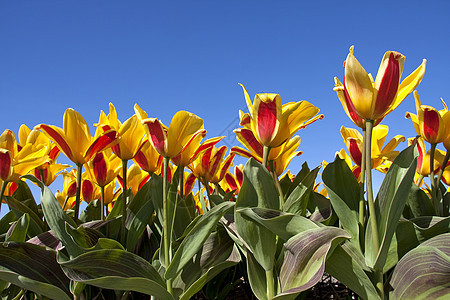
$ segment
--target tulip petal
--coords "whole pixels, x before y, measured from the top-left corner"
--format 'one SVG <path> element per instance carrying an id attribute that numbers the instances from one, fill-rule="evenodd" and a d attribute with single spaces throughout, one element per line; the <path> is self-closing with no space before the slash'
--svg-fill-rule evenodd
<path id="1" fill-rule="evenodd" d="M 85 161 L 87 161 L 97 153 L 102 151 L 107 148 L 112 146 L 113 145 L 117 142 L 116 131 L 114 130 L 109 130 L 111 131 L 106 132 L 95 140 L 93 142 L 89 147 L 84 154 Z"/>
<path id="2" fill-rule="evenodd" d="M 253 107 L 250 96 L 249 95 L 244 85 L 240 83 L 239 84 L 243 89 L 244 94 L 246 101 L 248 109 L 250 114 L 253 115 Z"/>
<path id="3" fill-rule="evenodd" d="M 253 158 L 261 163 L 262 161 L 263 160 L 259 157 L 253 155 L 253 154 L 246 150 L 242 148 L 235 146 L 230 149 L 230 153 L 234 153 L 246 158 Z"/>
<path id="4" fill-rule="evenodd" d="M 372 120 L 377 119 L 385 115 L 395 99 L 397 92 L 404 60 L 404 56 L 396 52 L 388 51 L 383 59 L 379 69 L 375 83 L 373 109 Z"/>
<path id="5" fill-rule="evenodd" d="M 356 112 L 352 102 L 351 103 L 350 97 L 347 90 L 345 90 L 344 86 L 339 80 L 337 77 L 334 77 L 335 83 L 335 87 L 333 90 L 336 92 L 339 99 L 346 113 L 355 125 L 361 128 L 365 128 L 365 120 L 362 119 Z"/>
<path id="6" fill-rule="evenodd" d="M 64 114 L 63 123 L 64 134 L 65 140 L 70 147 L 76 163 L 85 163 L 83 155 L 87 148 L 90 146 L 92 138 L 90 134 L 89 126 L 87 124 L 84 118 L 76 111 L 68 107 Z"/>
<path id="7" fill-rule="evenodd" d="M 72 161 L 77 163 L 70 147 L 66 141 L 64 132 L 61 128 L 54 126 L 42 124 L 41 124 L 37 127 L 42 130 L 43 133 L 47 135 L 68 158 Z"/>
<path id="8" fill-rule="evenodd" d="M 195 160 L 200 153 L 206 149 L 215 145 L 222 140 L 225 136 L 220 136 L 222 137 L 217 137 L 211 138 L 205 141 L 200 145 L 192 156 L 191 159 L 191 161 Z"/>
<path id="9" fill-rule="evenodd" d="M 255 96 L 254 107 L 254 113 L 252 114 L 253 120 L 253 126 L 254 132 L 263 145 L 272 147 L 271 143 L 274 138 L 277 134 L 279 126 L 279 122 L 281 114 L 281 100 L 278 94 L 258 94 Z"/>
<path id="10" fill-rule="evenodd" d="M 18 147 L 16 138 L 14 132 L 8 129 L 7 129 L 1 134 L 0 139 L 0 148 L 2 148 L 10 151 L 12 157 L 15 157 L 18 151 Z"/>
<path id="11" fill-rule="evenodd" d="M 149 140 L 155 149 L 159 154 L 163 156 L 167 156 L 167 133 L 166 131 L 159 120 L 155 118 L 149 118 L 143 121 L 146 128 L 149 139 Z"/>
<path id="12" fill-rule="evenodd" d="M 370 120 L 372 119 L 372 115 L 373 109 L 372 105 L 373 93 L 373 88 L 372 83 L 369 76 L 365 70 L 358 61 L 353 54 L 353 46 L 352 46 L 346 60 L 345 65 L 345 71 L 344 86 L 348 92 L 351 100 L 354 106 L 356 111 L 363 119 Z"/>
<path id="13" fill-rule="evenodd" d="M 352 138 L 350 138 L 348 139 L 349 145 L 349 149 L 350 155 L 354 163 L 358 165 L 359 166 L 361 166 L 362 158 L 362 145 L 360 141 L 356 139 Z"/>
<path id="14" fill-rule="evenodd" d="M 198 130 L 203 129 L 203 119 L 202 119 L 194 114 L 186 111 L 178 111 L 174 116 L 168 129 L 167 136 L 167 148 L 166 157 L 173 157 L 178 155 L 187 144 L 192 137 Z"/>
<path id="15" fill-rule="evenodd" d="M 241 128 L 234 130 L 234 131 L 238 140 L 248 149 L 249 149 L 252 154 L 252 156 L 256 156 L 262 158 L 263 154 L 263 147 L 258 141 L 251 130 L 243 128 Z"/>
<path id="16" fill-rule="evenodd" d="M 196 178 L 194 174 L 190 173 L 186 179 L 185 181 L 184 190 L 184 194 L 187 195 L 191 193 L 193 189 Z"/>
<path id="17" fill-rule="evenodd" d="M 12 159 L 10 151 L 5 149 L 0 149 L 0 179 L 4 181 L 8 181 L 8 179 L 11 175 L 13 170 L 12 167 Z"/>
<path id="18" fill-rule="evenodd" d="M 441 125 L 442 121 L 439 112 L 431 106 L 426 106 L 422 105 L 422 111 L 419 112 L 419 121 L 421 118 L 422 113 L 423 115 L 423 121 L 421 125 L 422 129 L 423 137 L 425 140 L 431 143 L 435 143 L 439 142 L 440 133 Z"/>

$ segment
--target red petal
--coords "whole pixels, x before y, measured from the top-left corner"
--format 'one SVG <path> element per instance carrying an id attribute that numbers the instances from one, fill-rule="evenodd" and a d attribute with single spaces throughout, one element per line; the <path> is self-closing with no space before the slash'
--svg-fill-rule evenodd
<path id="1" fill-rule="evenodd" d="M 277 112 L 276 101 L 272 101 L 268 103 L 261 101 L 259 104 L 257 114 L 257 131 L 258 136 L 262 143 L 268 145 L 271 141 L 276 127 L 277 121 Z"/>
<path id="2" fill-rule="evenodd" d="M 187 178 L 185 183 L 184 190 L 185 195 L 187 195 L 191 193 L 196 179 L 195 175 L 191 173 L 192 174 L 189 174 Z"/>
<path id="3" fill-rule="evenodd" d="M 74 158 L 71 150 L 69 146 L 65 140 L 63 136 L 62 136 L 50 126 L 43 124 L 42 124 L 38 127 L 42 130 L 47 134 L 49 135 L 51 139 L 55 142 L 62 152 L 72 161 L 74 161 Z"/>
<path id="4" fill-rule="evenodd" d="M 109 147 L 111 147 L 117 140 L 116 136 L 116 132 L 115 130 L 111 130 L 111 131 L 105 133 L 97 138 L 90 146 L 87 151 L 86 151 L 84 156 L 87 161 L 97 153 L 102 151 Z"/>
<path id="5" fill-rule="evenodd" d="M 154 120 L 156 121 L 148 121 L 144 123 L 148 128 L 150 136 L 149 138 L 151 141 L 156 151 L 160 154 L 164 156 L 166 153 L 165 145 L 166 143 L 166 135 L 163 128 L 157 119 Z"/>
<path id="6" fill-rule="evenodd" d="M 108 172 L 105 159 L 103 153 L 97 153 L 94 158 L 93 161 L 93 172 L 99 186 L 104 186 L 108 183 L 106 181 L 107 179 L 107 172 Z"/>
<path id="7" fill-rule="evenodd" d="M 11 156 L 9 151 L 2 149 L 4 151 L 0 151 L 0 179 L 3 179 L 1 180 L 6 181 L 8 178 L 10 173 L 12 160 Z"/>
<path id="8" fill-rule="evenodd" d="M 355 139 L 350 139 L 350 145 L 349 150 L 350 154 L 354 161 L 358 166 L 361 166 L 362 159 L 362 155 L 361 150 Z"/>
<path id="9" fill-rule="evenodd" d="M 82 190 L 83 200 L 87 202 L 88 203 L 92 201 L 93 199 L 93 190 L 94 190 L 92 182 L 89 180 L 83 180 L 82 185 Z"/>
<path id="10" fill-rule="evenodd" d="M 424 139 L 430 142 L 435 141 L 438 136 L 440 123 L 439 122 L 439 113 L 434 110 L 426 109 L 424 110 L 423 131 Z"/>
<path id="11" fill-rule="evenodd" d="M 394 53 L 391 53 L 388 62 L 388 64 L 383 75 L 378 91 L 373 114 L 378 117 L 385 113 L 389 108 L 394 100 L 398 89 L 400 77 L 399 62 L 395 57 Z"/>

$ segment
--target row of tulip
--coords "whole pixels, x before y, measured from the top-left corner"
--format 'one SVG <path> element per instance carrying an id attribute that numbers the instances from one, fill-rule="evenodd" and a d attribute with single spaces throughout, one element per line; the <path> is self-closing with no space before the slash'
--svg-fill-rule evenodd
<path id="1" fill-rule="evenodd" d="M 342 149 L 332 163 L 323 163 L 323 189 L 315 182 L 319 169 L 310 170 L 306 163 L 295 177 L 286 170 L 292 159 L 300 154 L 298 131 L 324 117 L 315 106 L 306 101 L 282 103 L 279 94 L 256 94 L 253 103 L 246 88 L 242 86 L 249 113 L 239 112 L 241 128 L 235 129 L 236 137 L 245 147 L 232 147 L 227 157 L 227 146 L 215 147 L 224 137 L 207 138 L 202 119 L 187 111 L 177 111 L 168 127 L 135 104 L 135 114 L 123 123 L 118 120 L 115 107 L 110 103 L 108 115 L 102 111 L 93 137 L 84 118 L 73 109 L 65 110 L 63 128 L 41 123 L 32 129 L 22 124 L 17 139 L 12 131 L 6 129 L 0 137 L 0 197 L 11 209 L 0 221 L 3 242 L 0 251 L 2 289 L 12 297 L 24 293 L 34 293 L 53 298 L 111 296 L 112 290 L 126 298 L 138 297 L 133 292 L 145 293 L 163 299 L 181 298 L 187 300 L 217 275 L 233 274 L 231 280 L 235 285 L 243 275 L 248 280 L 255 295 L 261 299 L 293 299 L 316 284 L 326 270 L 365 299 L 401 298 L 410 295 L 445 295 L 445 272 L 440 269 L 421 269 L 412 262 L 426 258 L 433 263 L 448 256 L 449 204 L 450 194 L 445 187 L 450 181 L 448 165 L 450 141 L 450 114 L 445 104 L 442 111 L 421 104 L 418 93 L 414 92 L 418 114 L 407 113 L 420 137 L 409 139 L 410 147 L 401 152 L 394 150 L 406 138 L 398 134 L 383 148 L 389 127 L 379 123 L 417 88 L 425 73 L 426 60 L 400 83 L 405 57 L 397 52 L 387 51 L 374 81 L 354 56 L 353 45 L 344 64 L 345 73 L 343 83 L 335 78 L 335 90 L 348 116 L 363 131 L 342 127 L 341 133 L 349 155 Z M 375 199 L 372 185 L 372 168 L 387 174 Z M 41 203 L 37 205 L 24 179 L 35 183 L 42 188 Z M 48 188 L 59 174 L 64 177 L 64 187 L 54 195 Z M 250 159 L 245 166 L 237 166 L 230 172 L 236 154 Z M 58 164 L 57 159 L 61 151 L 75 166 Z M 410 285 L 419 270 L 423 275 L 419 285 Z M 80 214 L 80 201 L 88 202 L 86 209 Z M 423 184 L 425 176 L 430 178 L 431 188 Z M 442 142 L 448 153 L 435 148 Z M 45 258 L 47 265 L 38 264 L 38 258 Z M 427 153 L 424 141 L 432 145 Z M 240 266 L 241 261 L 248 265 L 245 271 Z M 192 189 L 197 179 L 198 193 Z"/>

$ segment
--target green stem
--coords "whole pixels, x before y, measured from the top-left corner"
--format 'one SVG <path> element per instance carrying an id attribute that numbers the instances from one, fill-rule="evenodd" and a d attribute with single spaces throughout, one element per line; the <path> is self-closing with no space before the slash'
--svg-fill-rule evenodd
<path id="1" fill-rule="evenodd" d="M 269 300 L 273 299 L 274 295 L 274 282 L 273 273 L 273 269 L 269 270 L 266 270 L 266 274 L 267 290 L 267 297 Z"/>
<path id="2" fill-rule="evenodd" d="M 62 209 L 65 210 L 65 208 L 67 204 L 69 197 L 70 196 L 66 196 Z"/>
<path id="3" fill-rule="evenodd" d="M 437 145 L 438 144 L 435 143 L 431 144 L 430 155 L 430 178 L 432 189 L 431 194 L 434 205 L 435 211 L 437 215 L 440 215 L 439 210 L 439 201 L 437 196 L 436 185 L 434 169 L 434 164 L 435 150 Z"/>
<path id="4" fill-rule="evenodd" d="M 74 218 L 76 224 L 78 220 L 78 218 L 80 202 L 82 177 L 82 172 L 83 164 L 78 164 L 80 163 L 76 164 L 77 168 L 77 173 L 76 190 L 75 209 Z"/>
<path id="5" fill-rule="evenodd" d="M 364 140 L 363 147 L 365 147 L 366 171 L 366 179 L 367 199 L 369 210 L 369 216 L 371 224 L 372 238 L 373 247 L 374 253 L 378 254 L 380 246 L 377 219 L 374 200 L 371 169 L 372 169 L 371 162 L 371 144 L 372 138 L 373 120 L 366 120 L 366 139 Z M 383 280 L 383 275 L 382 270 L 374 269 L 375 277 L 375 285 L 379 294 L 382 300 L 384 299 Z"/>
<path id="6" fill-rule="evenodd" d="M 279 195 L 280 205 L 283 206 L 284 204 L 284 197 L 283 193 L 278 177 L 276 173 L 275 165 L 273 160 L 270 160 L 269 162 L 269 166 L 270 172 L 273 178 L 273 180 Z"/>
<path id="7" fill-rule="evenodd" d="M 365 147 L 362 147 L 362 157 L 361 164 L 360 185 L 360 189 L 359 210 L 359 220 L 360 228 L 362 229 L 364 228 L 365 220 L 365 196 L 364 198 L 365 190 L 365 184 L 366 162 L 366 151 Z M 363 132 L 363 141 L 367 140 L 366 139 L 366 130 L 364 127 Z M 364 234 L 363 230 L 361 230 L 361 233 Z"/>
<path id="8" fill-rule="evenodd" d="M 1 206 L 3 198 L 4 193 L 8 184 L 8 182 L 4 181 L 2 183 L 0 194 L 0 213 L 1 211 Z"/>
<path id="9" fill-rule="evenodd" d="M 126 233 L 126 229 L 127 209 L 127 196 L 128 192 L 127 181 L 127 166 L 128 160 L 122 160 L 122 164 L 123 186 L 122 198 L 123 198 L 122 212 L 121 233 L 121 241 L 122 245 L 125 245 Z"/>
<path id="10" fill-rule="evenodd" d="M 267 167 L 268 158 L 270 150 L 270 147 L 266 146 L 263 146 L 263 159 L 262 163 L 264 167 Z"/>
<path id="11" fill-rule="evenodd" d="M 209 201 L 211 195 L 210 194 L 209 188 L 209 184 L 204 178 L 202 183 L 205 188 L 207 195 Z"/>
<path id="12" fill-rule="evenodd" d="M 220 195 L 220 187 L 219 183 L 214 183 L 214 188 L 215 186 L 214 190 L 214 194 L 216 195 Z"/>
<path id="13" fill-rule="evenodd" d="M 184 197 L 184 167 L 180 166 L 178 167 L 183 169 L 180 170 L 179 183 L 179 188 L 180 198 L 183 199 Z"/>
<path id="14" fill-rule="evenodd" d="M 168 197 L 168 170 L 170 158 L 164 156 L 163 163 L 163 244 L 164 258 L 164 262 L 166 269 L 169 267 L 171 259 L 170 254 L 170 243 L 169 220 Z M 167 289 L 170 294 L 173 294 L 172 284 L 172 280 L 168 279 L 166 282 Z"/>
<path id="15" fill-rule="evenodd" d="M 105 212 L 104 204 L 105 192 L 105 188 L 104 186 L 100 186 L 101 196 L 101 207 L 100 220 L 103 221 L 104 221 L 104 210 Z"/>

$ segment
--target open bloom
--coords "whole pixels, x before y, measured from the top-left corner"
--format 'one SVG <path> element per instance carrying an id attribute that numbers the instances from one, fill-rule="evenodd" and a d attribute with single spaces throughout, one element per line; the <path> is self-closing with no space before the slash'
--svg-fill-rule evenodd
<path id="1" fill-rule="evenodd" d="M 127 187 L 132 189 L 132 194 L 135 195 L 141 187 L 149 180 L 150 176 L 148 173 L 140 169 L 136 164 L 132 164 L 127 170 Z M 120 173 L 117 178 L 120 185 L 123 189 L 123 177 Z"/>
<path id="2" fill-rule="evenodd" d="M 405 115 L 405 117 L 412 120 L 415 129 L 418 134 L 426 141 L 432 144 L 440 143 L 445 141 L 448 135 L 449 129 L 448 127 L 450 123 L 450 113 L 445 102 L 441 98 L 444 108 L 445 109 L 437 111 L 434 107 L 426 105 L 421 105 L 421 103 L 418 92 L 414 91 L 415 102 L 416 104 L 417 115 L 407 112 Z"/>
<path id="3" fill-rule="evenodd" d="M 68 158 L 76 164 L 84 164 L 97 153 L 115 144 L 116 142 L 116 131 L 112 128 L 93 138 L 90 133 L 89 127 L 83 117 L 79 113 L 69 107 L 64 114 L 63 128 L 51 125 L 41 124 L 36 127 L 49 137 Z"/>
<path id="4" fill-rule="evenodd" d="M 47 154 L 47 147 L 43 145 L 36 147 L 29 143 L 23 146 L 20 150 L 14 133 L 10 130 L 5 130 L 0 136 L 0 179 L 7 182 L 19 181 L 20 176 L 27 174 L 35 168 L 49 161 Z"/>
<path id="5" fill-rule="evenodd" d="M 279 94 L 269 93 L 256 94 L 253 103 L 252 103 L 249 95 L 244 85 L 240 84 L 243 89 L 249 112 L 250 113 L 241 115 L 241 123 L 246 123 L 250 126 L 243 126 L 251 129 L 258 140 L 262 145 L 272 148 L 278 147 L 289 139 L 299 130 L 305 127 L 316 120 L 323 118 L 323 115 L 317 115 L 320 110 L 316 107 L 307 101 L 291 102 L 282 105 L 280 96 Z"/>
<path id="6" fill-rule="evenodd" d="M 427 152 L 423 137 L 419 137 L 417 140 L 417 147 L 419 155 L 418 154 L 416 172 L 420 175 L 425 176 L 429 176 L 431 173 L 430 164 L 431 152 L 430 148 Z M 433 160 L 434 168 L 434 173 L 437 173 L 440 169 L 444 160 L 445 154 L 444 152 L 438 149 L 435 149 L 434 156 L 434 162 Z M 417 139 L 415 138 L 408 138 L 408 144 L 410 145 Z"/>
<path id="7" fill-rule="evenodd" d="M 102 152 L 98 153 L 85 165 L 88 176 L 90 180 L 100 187 L 104 187 L 114 180 L 117 176 L 122 167 L 122 160 L 112 153 L 110 149 Z"/>
<path id="8" fill-rule="evenodd" d="M 351 119 L 358 127 L 362 127 L 361 124 L 362 120 L 376 120 L 384 118 L 387 114 L 394 110 L 404 99 L 408 95 L 418 86 L 424 76 L 426 64 L 425 59 L 420 66 L 400 83 L 400 79 L 403 71 L 405 56 L 395 51 L 387 51 L 382 60 L 375 80 L 367 73 L 353 54 L 354 46 L 350 46 L 350 51 L 345 62 L 345 72 L 343 85 L 335 78 L 336 85 L 335 89 L 344 108 Z"/>
<path id="9" fill-rule="evenodd" d="M 193 174 L 198 178 L 202 178 L 205 182 L 209 182 L 218 183 L 222 180 L 226 173 L 228 169 L 232 164 L 235 154 L 230 155 L 224 159 L 225 154 L 227 150 L 227 146 L 222 146 L 217 149 L 215 146 L 210 146 L 197 157 L 192 163 L 189 167 Z"/>
<path id="10" fill-rule="evenodd" d="M 165 157 L 172 158 L 178 155 L 184 148 L 188 146 L 193 139 L 198 135 L 202 135 L 204 133 L 203 124 L 203 119 L 189 112 L 183 111 L 178 111 L 174 116 L 169 127 L 167 127 L 155 118 L 148 118 L 143 120 L 148 137 L 149 140 L 158 153 Z"/>
<path id="11" fill-rule="evenodd" d="M 376 169 L 384 173 L 386 173 L 389 163 L 393 161 L 400 152 L 394 150 L 400 142 L 405 141 L 405 137 L 401 135 L 398 135 L 391 139 L 387 145 L 383 147 L 385 141 L 388 133 L 388 126 L 384 125 L 379 125 L 373 129 L 371 148 L 371 163 L 372 169 Z M 356 165 L 361 166 L 362 158 L 362 148 L 363 138 L 358 130 L 341 126 L 341 134 L 349 152 L 351 158 Z"/>

